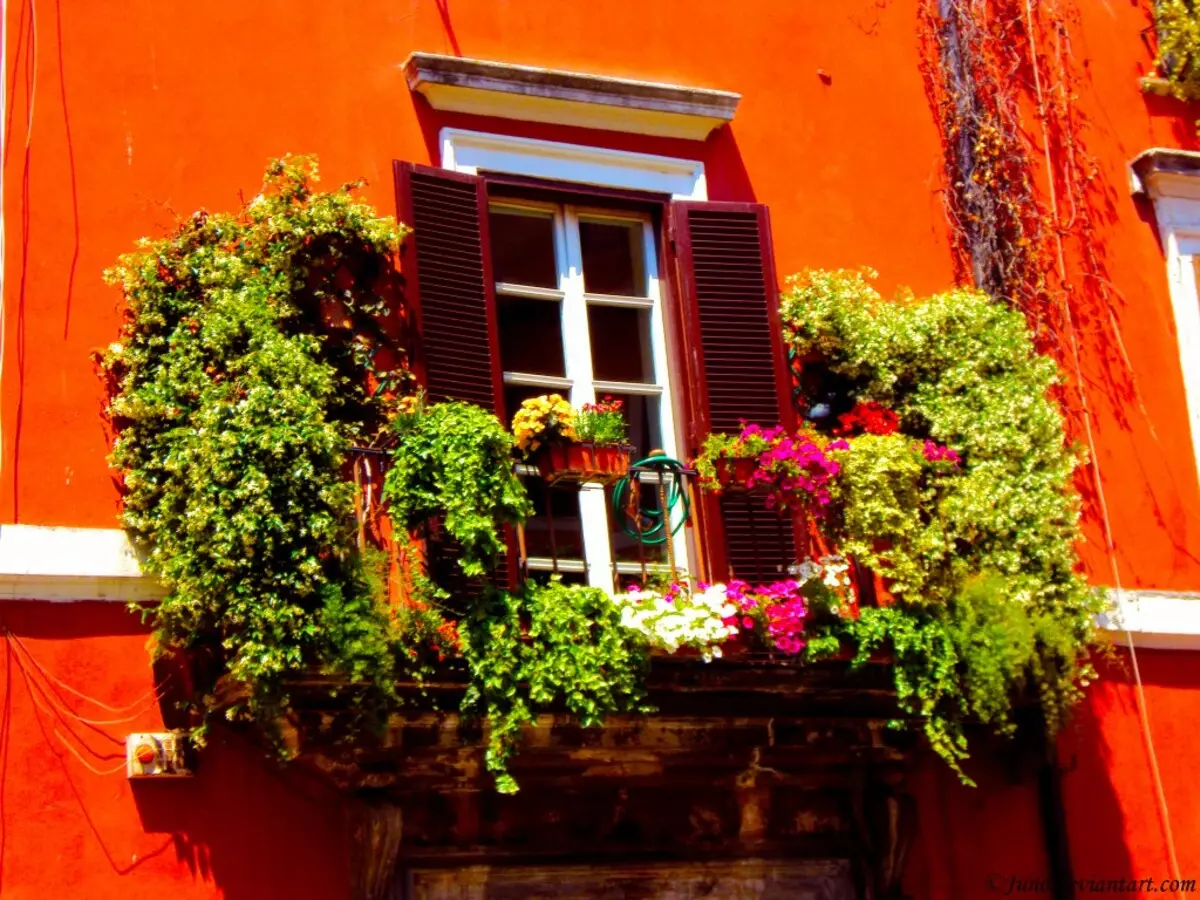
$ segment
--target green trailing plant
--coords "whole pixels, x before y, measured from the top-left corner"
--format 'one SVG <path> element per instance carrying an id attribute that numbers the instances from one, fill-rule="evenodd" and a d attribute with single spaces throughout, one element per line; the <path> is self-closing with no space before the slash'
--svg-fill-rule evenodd
<path id="1" fill-rule="evenodd" d="M 316 163 L 308 158 L 288 158 L 270 164 L 261 192 L 235 214 L 199 212 L 161 239 L 144 239 L 105 276 L 121 287 L 128 305 L 121 336 L 101 360 L 113 393 L 109 409 L 117 434 L 112 459 L 124 482 L 123 524 L 136 542 L 147 548 L 146 568 L 166 586 L 166 598 L 149 612 L 160 651 L 214 646 L 229 677 L 245 686 L 245 703 L 226 711 L 273 722 L 287 701 L 284 676 L 311 665 L 374 685 L 360 700 L 380 708 L 392 700 L 391 626 L 373 594 L 371 572 L 353 546 L 352 490 L 343 473 L 348 448 L 383 425 L 387 393 L 406 382 L 402 367 L 386 367 L 392 260 L 406 229 L 354 198 L 355 184 L 325 193 L 315 191 Z"/>
<path id="2" fill-rule="evenodd" d="M 1160 75 L 1166 79 L 1173 94 L 1178 98 L 1190 100 L 1200 98 L 1200 13 L 1197 9 L 1195 0 L 1153 0 L 1153 16 L 1158 40 L 1155 64 Z"/>
<path id="3" fill-rule="evenodd" d="M 797 357 L 817 360 L 852 389 L 858 403 L 873 402 L 896 413 L 901 428 L 893 433 L 850 436 L 847 448 L 832 454 L 841 466 L 822 525 L 839 548 L 888 579 L 894 604 L 833 625 L 865 654 L 887 646 L 895 653 L 899 695 L 907 710 L 922 717 L 932 745 L 955 766 L 966 755 L 961 725 L 971 716 L 1007 729 L 1013 696 L 1028 686 L 1038 693 L 1051 729 L 1078 696 L 1078 685 L 1092 675 L 1087 655 L 1095 640 L 1094 619 L 1102 601 L 1077 572 L 1079 500 L 1072 483 L 1079 456 L 1066 442 L 1063 419 L 1051 395 L 1057 382 L 1057 365 L 1037 352 L 1023 315 L 973 290 L 955 290 L 920 301 L 908 296 L 886 303 L 869 283 L 874 272 L 810 272 L 790 282 L 781 304 L 786 337 Z"/>
<path id="4" fill-rule="evenodd" d="M 411 529 L 433 515 L 442 515 L 445 529 L 462 547 L 459 564 L 467 576 L 483 575 L 504 547 L 500 527 L 521 522 L 533 513 L 530 501 L 513 467 L 514 439 L 495 416 L 474 405 L 455 402 L 427 406 L 419 400 L 395 418 L 392 429 L 395 440 L 383 494 L 394 520 Z"/>
<path id="5" fill-rule="evenodd" d="M 496 776 L 497 789 L 508 794 L 518 788 L 507 767 L 525 726 L 533 722 L 535 709 L 561 706 L 574 715 L 584 727 L 599 725 L 610 712 L 646 712 L 644 681 L 649 656 L 643 636 L 621 625 L 621 613 L 603 590 L 580 586 L 566 586 L 556 579 L 545 585 L 528 582 L 519 592 L 495 592 L 487 596 L 461 623 L 463 652 L 472 676 L 463 708 L 488 718 L 487 766 Z"/>

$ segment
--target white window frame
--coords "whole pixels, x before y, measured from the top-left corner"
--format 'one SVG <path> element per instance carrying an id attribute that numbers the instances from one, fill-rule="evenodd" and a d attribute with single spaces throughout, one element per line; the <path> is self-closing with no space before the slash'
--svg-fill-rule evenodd
<path id="1" fill-rule="evenodd" d="M 586 184 L 617 189 L 661 193 L 677 200 L 706 201 L 708 197 L 705 165 L 699 160 L 672 157 L 449 128 L 440 131 L 441 167 L 465 174 L 492 172 Z"/>
<path id="2" fill-rule="evenodd" d="M 1155 206 L 1155 213 L 1166 258 L 1169 289 L 1176 328 L 1177 343 L 1188 411 L 1188 417 L 1196 475 L 1200 479 L 1200 286 L 1197 282 L 1196 265 L 1200 258 L 1200 175 L 1170 172 L 1161 172 L 1148 177 L 1145 187 Z"/>
<path id="3" fill-rule="evenodd" d="M 564 376 L 551 376 L 515 371 L 503 372 L 504 383 L 566 393 L 573 406 L 580 408 L 608 393 L 657 397 L 660 448 L 637 447 L 643 455 L 656 448 L 673 458 L 679 456 L 664 308 L 665 297 L 658 269 L 658 251 L 652 218 L 647 214 L 571 204 L 542 203 L 500 198 L 489 203 L 489 209 L 549 215 L 553 220 L 554 252 L 558 278 L 557 290 L 496 282 L 495 295 L 560 303 Z M 653 381 L 641 383 L 605 381 L 594 379 L 588 312 L 594 304 L 647 310 Z M 589 293 L 585 291 L 579 221 L 610 221 L 641 228 L 641 249 L 644 281 L 640 296 L 624 296 Z M 612 592 L 616 574 L 638 574 L 642 568 L 640 563 L 614 561 L 608 505 L 603 485 L 583 484 L 578 493 L 584 559 L 525 558 L 529 570 L 586 573 L 587 584 Z M 674 554 L 680 569 L 687 570 L 688 546 L 683 530 L 672 537 Z M 648 564 L 647 569 L 659 569 L 660 564 Z"/>
<path id="4" fill-rule="evenodd" d="M 626 190 L 665 194 L 676 200 L 707 201 L 706 169 L 701 161 L 449 128 L 440 130 L 441 167 L 464 174 L 499 173 Z M 567 249 L 565 227 L 556 224 L 556 261 L 569 276 L 558 285 L 564 299 L 568 291 L 583 304 L 572 314 L 585 316 L 585 328 L 570 328 L 567 320 L 563 327 L 566 374 L 555 389 L 569 389 L 572 403 L 594 402 L 596 390 L 616 392 L 608 383 L 591 381 L 591 347 L 586 338 L 586 310 L 581 267 L 570 273 L 568 258 L 580 259 L 579 248 Z M 645 220 L 644 237 L 647 242 L 647 297 L 651 298 L 651 339 L 656 381 L 663 385 L 660 413 L 661 450 L 678 459 L 678 411 L 674 407 L 670 382 L 669 353 L 657 252 L 652 226 Z M 587 563 L 587 583 L 612 591 L 614 571 L 604 491 L 585 486 L 580 495 L 585 555 L 589 561 L 607 560 L 607 567 Z M 685 528 L 673 538 L 676 563 L 685 570 L 690 556 Z M 549 380 L 510 372 L 509 382 L 551 387 Z M 572 360 L 587 360 L 587 383 L 576 383 Z M 640 574 L 640 563 L 616 563 L 617 574 Z M 553 561 L 536 558 L 525 560 L 530 569 L 551 568 Z M 629 298 L 594 297 L 594 302 L 628 304 Z M 579 564 L 560 560 L 558 571 L 579 571 Z M 535 291 L 545 299 L 559 299 L 559 291 Z M 515 288 L 523 296 L 533 296 L 526 288 Z M 511 290 L 508 285 L 497 285 L 500 292 Z M 568 347 L 569 335 L 577 339 Z M 601 211 L 601 215 L 612 216 L 612 211 Z"/>

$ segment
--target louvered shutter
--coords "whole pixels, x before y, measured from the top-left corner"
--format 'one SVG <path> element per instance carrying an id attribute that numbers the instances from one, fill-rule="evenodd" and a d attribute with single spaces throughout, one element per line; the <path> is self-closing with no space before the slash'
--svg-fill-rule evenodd
<path id="1" fill-rule="evenodd" d="M 406 297 L 415 314 L 417 329 L 416 363 L 419 376 L 432 400 L 460 399 L 494 411 L 504 421 L 505 415 L 499 358 L 494 287 L 487 230 L 487 195 L 481 178 L 398 161 L 396 165 L 400 216 L 414 231 L 404 261 Z"/>
<path id="2" fill-rule="evenodd" d="M 740 420 L 794 428 L 785 355 L 778 313 L 778 296 L 766 206 L 753 204 L 675 202 L 672 206 L 672 237 L 680 286 L 678 299 L 686 362 L 693 452 L 709 431 L 732 433 L 740 430 Z M 706 541 L 713 578 L 731 576 L 753 581 L 783 578 L 796 558 L 795 523 L 766 508 L 763 497 L 731 494 L 705 498 Z"/>
<path id="3" fill-rule="evenodd" d="M 454 400 L 472 403 L 494 412 L 502 422 L 506 422 L 498 347 L 498 332 L 488 229 L 487 196 L 482 178 L 400 161 L 395 163 L 399 218 L 414 229 L 406 244 L 403 262 L 406 299 L 415 318 L 414 369 L 431 402 Z M 429 569 L 439 583 L 455 592 L 470 593 L 478 587 L 466 583 L 454 562 L 460 548 L 434 525 L 429 548 Z M 512 537 L 508 554 L 498 559 L 495 580 L 501 584 L 512 584 Z"/>

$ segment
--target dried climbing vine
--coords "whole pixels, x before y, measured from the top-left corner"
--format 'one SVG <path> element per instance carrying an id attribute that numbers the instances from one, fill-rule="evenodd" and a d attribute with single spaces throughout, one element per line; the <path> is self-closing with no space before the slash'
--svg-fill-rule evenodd
<path id="1" fill-rule="evenodd" d="M 1076 101 L 1082 78 L 1073 59 L 1071 34 L 1079 19 L 1071 0 L 926 0 L 922 6 L 923 70 L 927 91 L 943 141 L 945 164 L 945 203 L 960 274 L 994 297 L 1008 303 L 1026 315 L 1039 349 L 1058 358 L 1069 372 L 1078 373 L 1081 344 L 1098 351 L 1088 355 L 1103 367 L 1102 385 L 1110 395 L 1126 403 L 1136 396 L 1115 312 L 1121 300 L 1107 275 L 1102 243 L 1096 239 L 1098 215 L 1106 203 L 1097 164 L 1084 145 L 1088 124 Z M 1066 404 L 1070 416 L 1084 406 L 1077 398 Z"/>

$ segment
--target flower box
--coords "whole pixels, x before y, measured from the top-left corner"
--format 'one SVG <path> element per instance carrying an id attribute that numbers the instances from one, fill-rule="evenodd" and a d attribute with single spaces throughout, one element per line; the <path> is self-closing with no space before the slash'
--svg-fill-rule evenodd
<path id="1" fill-rule="evenodd" d="M 757 458 L 721 458 L 713 461 L 718 483 L 722 489 L 748 489 L 748 482 L 758 466 Z"/>
<path id="2" fill-rule="evenodd" d="M 545 445 L 537 450 L 533 459 L 544 480 L 550 483 L 594 483 L 609 484 L 628 474 L 632 447 L 625 445 L 606 445 L 587 442 L 560 442 Z"/>

